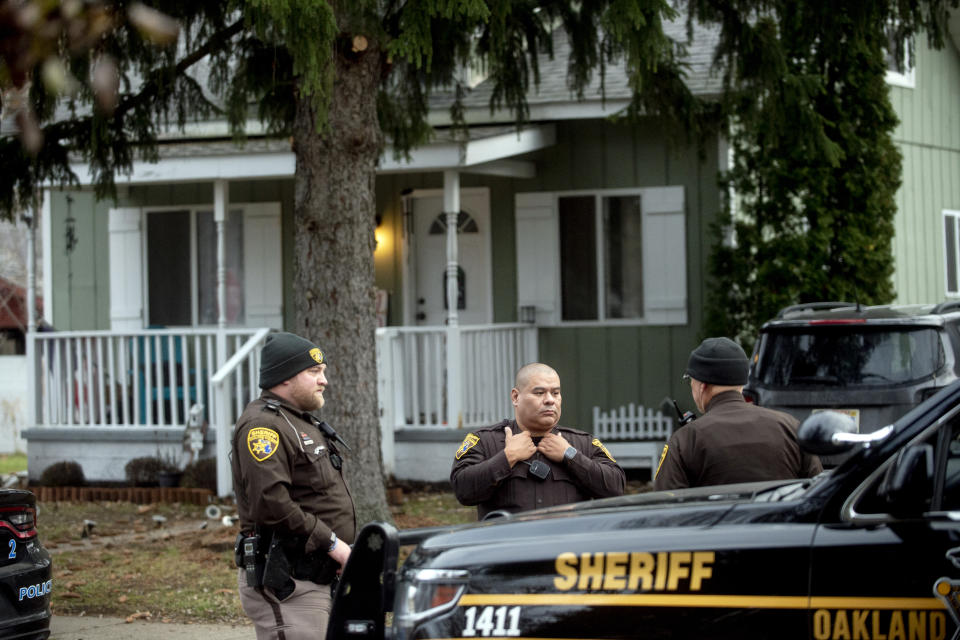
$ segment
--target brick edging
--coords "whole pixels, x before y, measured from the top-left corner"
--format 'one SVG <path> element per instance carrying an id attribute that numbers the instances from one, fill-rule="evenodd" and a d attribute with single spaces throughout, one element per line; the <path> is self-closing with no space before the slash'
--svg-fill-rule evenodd
<path id="1" fill-rule="evenodd" d="M 71 501 L 75 502 L 98 501 L 124 501 L 141 504 L 180 502 L 201 505 L 209 504 L 214 493 L 208 489 L 196 488 L 163 487 L 109 488 L 87 487 L 48 487 L 42 486 L 29 488 L 39 502 Z"/>

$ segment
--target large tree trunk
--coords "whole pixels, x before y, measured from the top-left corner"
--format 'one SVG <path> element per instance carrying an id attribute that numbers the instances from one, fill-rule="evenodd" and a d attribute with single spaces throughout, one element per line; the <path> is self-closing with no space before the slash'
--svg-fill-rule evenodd
<path id="1" fill-rule="evenodd" d="M 298 97 L 294 137 L 296 160 L 294 211 L 295 228 L 294 303 L 296 307 L 296 332 L 318 343 L 329 362 L 327 374 L 329 382 L 323 416 L 343 437 L 353 450 L 345 456 L 348 475 L 360 525 L 373 519 L 390 520 L 382 472 L 375 350 L 375 308 L 374 291 L 375 169 L 380 149 L 381 135 L 376 109 L 381 60 L 377 45 L 355 53 L 343 48 L 336 54 L 336 75 L 329 112 L 329 126 L 323 134 L 316 131 L 314 110 L 308 98 Z"/>

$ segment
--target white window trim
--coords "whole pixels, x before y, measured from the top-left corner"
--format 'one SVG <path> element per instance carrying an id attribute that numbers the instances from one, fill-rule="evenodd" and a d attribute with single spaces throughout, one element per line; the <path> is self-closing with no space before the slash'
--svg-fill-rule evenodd
<path id="1" fill-rule="evenodd" d="M 910 64 L 910 47 L 908 42 L 904 49 L 904 57 L 901 64 L 906 71 L 902 72 L 888 69 L 885 73 L 885 81 L 889 85 L 912 89 L 916 88 L 916 83 L 915 64 Z"/>
<path id="2" fill-rule="evenodd" d="M 943 242 L 944 251 L 943 256 L 944 272 L 944 289 L 946 297 L 960 297 L 960 210 L 943 209 L 942 216 L 944 222 L 941 226 L 942 231 L 945 227 L 945 223 L 948 218 L 952 219 L 954 226 L 954 255 L 956 261 L 954 265 L 957 274 L 958 288 L 955 292 L 949 290 L 949 270 L 948 257 L 947 236 L 944 231 Z"/>
<path id="3" fill-rule="evenodd" d="M 147 205 L 141 207 L 141 223 L 142 269 L 141 276 L 143 297 L 142 302 L 143 324 L 147 327 L 149 316 L 149 274 L 148 251 L 149 242 L 146 222 L 148 214 L 180 211 L 187 211 L 190 215 L 190 230 L 191 316 L 192 328 L 216 328 L 218 323 L 206 324 L 199 324 L 199 288 L 197 230 L 196 222 L 197 214 L 202 211 L 213 211 L 214 203 L 198 204 L 166 205 L 155 206 Z M 227 216 L 231 210 L 239 210 L 242 215 L 255 210 L 274 207 L 279 209 L 280 203 L 276 201 L 270 202 L 231 202 L 226 204 Z"/>
<path id="4" fill-rule="evenodd" d="M 594 320 L 563 320 L 563 302 L 561 277 L 560 234 L 555 238 L 556 246 L 556 298 L 558 302 L 556 326 L 567 328 L 594 328 L 600 326 L 665 326 L 664 322 L 658 319 L 652 320 L 646 316 L 639 318 L 607 318 L 604 302 L 605 280 L 603 221 L 603 197 L 639 196 L 642 200 L 649 188 L 635 187 L 634 188 L 596 189 L 558 191 L 553 194 L 554 210 L 559 212 L 559 199 L 563 197 L 593 196 L 595 200 L 595 238 L 597 262 L 597 297 L 596 301 L 598 318 Z"/>
<path id="5" fill-rule="evenodd" d="M 141 208 L 141 227 L 143 231 L 141 242 L 143 248 L 142 263 L 143 316 L 145 326 L 149 324 L 150 312 L 149 271 L 149 244 L 147 220 L 150 214 L 160 214 L 179 211 L 186 211 L 189 215 L 189 237 L 190 283 L 191 325 L 184 325 L 195 327 L 217 327 L 216 323 L 204 325 L 199 325 L 199 294 L 197 261 L 198 257 L 197 230 L 196 218 L 198 213 L 205 210 L 213 211 L 213 204 L 205 205 L 183 205 L 145 206 Z M 244 204 L 228 203 L 227 210 L 238 209 L 243 210 Z"/>
<path id="6" fill-rule="evenodd" d="M 916 87 L 915 68 L 911 66 L 905 73 L 901 73 L 887 69 L 885 76 L 885 80 L 887 84 L 904 88 L 915 89 Z"/>

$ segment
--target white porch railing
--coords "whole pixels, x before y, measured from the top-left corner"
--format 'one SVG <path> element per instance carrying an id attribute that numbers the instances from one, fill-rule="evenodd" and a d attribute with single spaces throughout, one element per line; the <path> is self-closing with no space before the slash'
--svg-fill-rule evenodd
<path id="1" fill-rule="evenodd" d="M 261 348 L 269 329 L 164 329 L 133 331 L 73 331 L 30 334 L 28 352 L 35 356 L 28 364 L 28 426 L 42 428 L 102 427 L 117 428 L 185 428 L 193 405 L 204 405 L 203 415 L 217 435 L 218 495 L 230 494 L 229 444 L 233 426 L 248 402 L 259 396 L 258 379 Z M 491 424 L 513 414 L 509 393 L 517 368 L 538 358 L 537 329 L 527 323 L 446 328 L 392 327 L 377 330 L 378 378 L 385 465 L 393 471 L 393 434 L 396 429 L 443 429 Z M 461 353 L 447 353 L 451 338 Z"/>
<path id="2" fill-rule="evenodd" d="M 218 341 L 218 329 L 156 329 L 136 331 L 69 331 L 31 334 L 33 345 L 33 401 L 30 405 L 28 424 L 39 427 L 110 426 L 185 426 L 191 406 L 198 404 L 206 406 L 205 416 L 211 424 L 215 424 L 210 401 L 214 393 L 211 377 L 220 365 L 237 352 L 248 338 L 258 333 L 258 329 L 226 329 Z M 226 406 L 240 412 L 252 393 L 259 393 L 256 386 L 259 352 L 251 354 L 231 379 L 230 400 Z"/>
<path id="3" fill-rule="evenodd" d="M 400 428 L 468 428 L 496 422 L 513 414 L 509 394 L 516 371 L 522 365 L 538 359 L 537 329 L 529 324 L 497 324 L 459 327 L 390 327 L 377 329 L 378 380 L 383 432 Z M 448 371 L 447 346 L 451 338 L 459 341 L 460 366 Z M 460 409 L 448 405 L 449 397 L 460 398 Z"/>
<path id="4" fill-rule="evenodd" d="M 210 379 L 212 390 L 211 396 L 213 408 L 211 422 L 216 428 L 217 492 L 219 496 L 228 496 L 232 491 L 232 478 L 230 462 L 230 443 L 234 425 L 248 403 L 260 396 L 259 371 L 261 356 L 261 349 L 270 330 L 263 328 L 250 335 L 241 346 L 238 341 L 233 344 L 232 355 Z"/>

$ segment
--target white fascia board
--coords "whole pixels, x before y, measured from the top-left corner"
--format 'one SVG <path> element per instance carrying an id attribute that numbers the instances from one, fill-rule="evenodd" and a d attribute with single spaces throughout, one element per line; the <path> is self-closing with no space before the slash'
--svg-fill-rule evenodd
<path id="1" fill-rule="evenodd" d="M 216 179 L 234 180 L 245 179 L 260 179 L 292 177 L 295 169 L 295 158 L 292 152 L 247 154 L 225 156 L 187 157 L 165 158 L 156 163 L 138 161 L 133 164 L 133 169 L 130 175 L 118 174 L 115 179 L 117 185 L 130 184 L 151 184 L 208 181 Z M 92 185 L 92 175 L 87 163 L 71 165 L 81 185 Z"/>
<path id="2" fill-rule="evenodd" d="M 228 122 L 224 120 L 211 120 L 199 122 L 186 122 L 182 128 L 173 124 L 162 126 L 157 136 L 157 140 L 174 141 L 190 138 L 228 138 L 232 136 Z M 245 121 L 243 130 L 248 137 L 267 135 L 267 128 L 260 120 L 251 118 Z"/>
<path id="3" fill-rule="evenodd" d="M 553 124 L 526 128 L 518 134 L 513 132 L 462 143 L 449 142 L 429 145 L 410 151 L 409 160 L 394 158 L 393 149 L 388 147 L 381 157 L 377 172 L 381 174 L 459 169 L 472 173 L 521 177 L 533 177 L 535 169 L 531 163 L 507 160 L 518 155 L 553 145 L 556 137 Z M 117 185 L 201 182 L 221 179 L 230 180 L 289 178 L 295 174 L 295 155 L 291 152 L 265 152 L 227 155 L 165 158 L 156 163 L 136 161 L 130 175 L 119 174 L 116 178 Z M 92 185 L 92 175 L 86 163 L 76 163 L 71 166 L 81 185 Z"/>
<path id="4" fill-rule="evenodd" d="M 430 145 L 409 151 L 409 159 L 395 159 L 392 147 L 388 148 L 381 157 L 378 174 L 461 169 L 466 172 L 519 177 L 532 177 L 533 164 L 507 160 L 519 155 L 551 146 L 556 142 L 555 125 L 542 125 L 525 128 L 519 132 L 511 132 L 459 143 L 450 142 Z"/>
<path id="5" fill-rule="evenodd" d="M 529 104 L 529 121 L 543 121 L 593 119 L 609 117 L 625 109 L 631 103 L 626 98 L 606 101 L 543 103 L 544 104 Z M 516 116 L 509 111 L 501 109 L 491 114 L 489 107 L 470 107 L 463 111 L 466 124 L 516 123 Z M 437 109 L 428 114 L 428 123 L 432 126 L 449 126 L 453 125 L 448 109 Z"/>
<path id="6" fill-rule="evenodd" d="M 469 141 L 465 144 L 463 165 L 467 167 L 512 157 L 551 146 L 556 142 L 555 125 L 545 125 L 525 128 L 521 130 Z"/>
<path id="7" fill-rule="evenodd" d="M 449 169 L 461 166 L 461 145 L 456 143 L 444 143 L 440 144 L 434 144 L 410 150 L 408 160 L 402 157 L 398 159 L 394 157 L 394 151 L 393 147 L 387 147 L 381 157 L 377 169 L 377 173 L 394 173 Z"/>
<path id="8" fill-rule="evenodd" d="M 536 166 L 533 162 L 510 160 L 499 160 L 492 162 L 470 166 L 463 169 L 464 173 L 527 179 L 536 177 Z"/>

